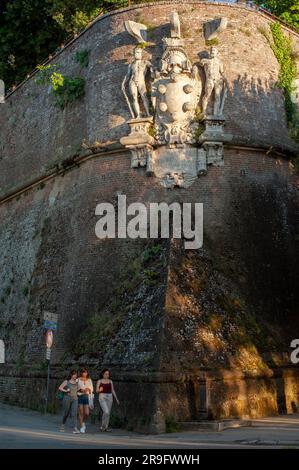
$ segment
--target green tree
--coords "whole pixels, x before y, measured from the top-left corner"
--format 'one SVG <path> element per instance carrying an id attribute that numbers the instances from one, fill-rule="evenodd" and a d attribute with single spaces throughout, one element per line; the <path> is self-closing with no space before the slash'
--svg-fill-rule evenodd
<path id="1" fill-rule="evenodd" d="M 91 19 L 109 8 L 127 5 L 127 0 L 8 0 L 0 0 L 0 77 L 8 87 L 24 79 L 27 74 L 59 47 L 61 43 L 87 25 Z"/>
<path id="2" fill-rule="evenodd" d="M 66 34 L 53 20 L 49 13 L 49 1 L 41 0 L 15 0 L 13 1 L 1 1 L 0 20 L 0 76 L 4 81 L 7 87 L 18 81 L 22 80 L 37 64 L 48 56 L 49 52 L 55 50 Z"/>
<path id="3" fill-rule="evenodd" d="M 297 0 L 294 5 L 291 6 L 289 10 L 290 11 L 285 11 L 282 15 L 281 13 L 281 18 L 288 23 L 294 26 L 299 29 L 299 0 Z"/>
<path id="4" fill-rule="evenodd" d="M 52 4 L 50 10 L 51 15 L 54 21 L 56 21 L 63 30 L 72 34 L 77 33 L 89 23 L 95 17 L 106 10 L 114 6 L 121 6 L 129 4 L 124 0 L 110 0 L 105 1 L 93 0 L 51 0 Z"/>
<path id="5" fill-rule="evenodd" d="M 299 0 L 256 0 L 256 3 L 263 6 L 282 19 L 295 27 L 299 28 Z"/>
<path id="6" fill-rule="evenodd" d="M 27 74 L 59 47 L 70 35 L 77 33 L 99 14 L 108 10 L 112 7 L 122 7 L 128 4 L 128 0 L 0 0 L 0 78 L 4 80 L 7 88 L 25 78 Z M 299 0 L 256 0 L 258 4 L 263 5 L 285 21 L 299 29 Z"/>

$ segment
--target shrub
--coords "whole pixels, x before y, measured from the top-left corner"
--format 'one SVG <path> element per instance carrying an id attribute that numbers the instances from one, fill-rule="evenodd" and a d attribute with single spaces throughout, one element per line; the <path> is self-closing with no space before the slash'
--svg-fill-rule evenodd
<path id="1" fill-rule="evenodd" d="M 166 433 L 173 433 L 180 432 L 181 428 L 180 424 L 176 421 L 174 417 L 170 416 L 168 416 L 165 421 L 166 429 Z"/>
<path id="2" fill-rule="evenodd" d="M 83 67 L 88 67 L 89 63 L 89 51 L 87 50 L 80 50 L 82 51 L 77 51 L 75 55 L 75 61 Z"/>

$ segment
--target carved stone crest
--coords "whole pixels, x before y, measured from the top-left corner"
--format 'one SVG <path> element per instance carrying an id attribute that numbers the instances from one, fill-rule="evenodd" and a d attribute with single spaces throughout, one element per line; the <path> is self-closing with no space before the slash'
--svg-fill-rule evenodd
<path id="1" fill-rule="evenodd" d="M 157 134 L 157 140 L 160 144 L 179 145 L 192 141 L 192 123 L 196 113 L 196 109 L 199 102 L 202 88 L 200 77 L 196 66 L 192 67 L 183 48 L 179 45 L 165 39 L 166 49 L 162 58 L 162 69 L 156 72 L 156 76 L 152 84 L 152 102 L 155 112 L 155 126 Z"/>
<path id="2" fill-rule="evenodd" d="M 121 143 L 132 152 L 132 167 L 144 166 L 148 175 L 155 175 L 165 188 L 189 187 L 198 176 L 206 174 L 208 165 L 223 165 L 223 143 L 230 138 L 223 130 L 224 122 L 223 112 L 227 91 L 223 67 L 216 48 L 211 48 L 210 54 L 199 64 L 191 64 L 185 49 L 184 41 L 181 37 L 180 22 L 177 12 L 172 12 L 170 19 L 170 37 L 163 38 L 164 49 L 159 66 L 154 69 L 151 63 L 142 58 L 142 48 L 135 48 L 134 59 L 130 65 L 122 83 L 122 91 L 132 117 L 128 122 L 130 133 L 121 139 Z M 140 42 L 140 34 L 136 36 L 136 25 L 130 27 L 126 24 L 127 31 Z M 198 68 L 202 67 L 205 77 L 203 82 Z M 146 78 L 150 74 L 150 83 L 148 88 Z M 204 132 L 199 133 L 199 127 L 204 127 Z M 206 114 L 211 107 L 212 113 Z M 140 24 L 138 31 L 143 31 Z M 199 123 L 198 115 L 202 115 Z"/>

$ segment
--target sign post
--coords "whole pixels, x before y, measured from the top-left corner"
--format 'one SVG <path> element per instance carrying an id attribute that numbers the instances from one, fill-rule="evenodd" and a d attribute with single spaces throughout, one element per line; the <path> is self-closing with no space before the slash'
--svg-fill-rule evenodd
<path id="1" fill-rule="evenodd" d="M 5 345 L 3 340 L 0 340 L 0 364 L 4 364 L 5 362 Z"/>
<path id="2" fill-rule="evenodd" d="M 45 413 L 47 413 L 48 404 L 49 388 L 50 381 L 51 363 L 51 357 L 52 347 L 54 339 L 53 331 L 56 331 L 57 327 L 58 315 L 48 312 L 44 312 L 44 328 L 46 331 L 45 339 L 46 343 L 46 359 L 48 364 L 47 369 L 47 379 L 46 392 L 45 409 Z"/>

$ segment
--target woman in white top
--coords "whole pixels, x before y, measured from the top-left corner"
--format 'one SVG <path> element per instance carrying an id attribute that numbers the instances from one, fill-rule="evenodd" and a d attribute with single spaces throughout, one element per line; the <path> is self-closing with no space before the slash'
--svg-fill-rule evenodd
<path id="1" fill-rule="evenodd" d="M 90 413 L 89 400 L 93 393 L 93 384 L 91 380 L 87 369 L 81 369 L 78 381 L 78 404 L 79 414 L 80 432 L 85 434 L 86 428 L 86 422 Z"/>

